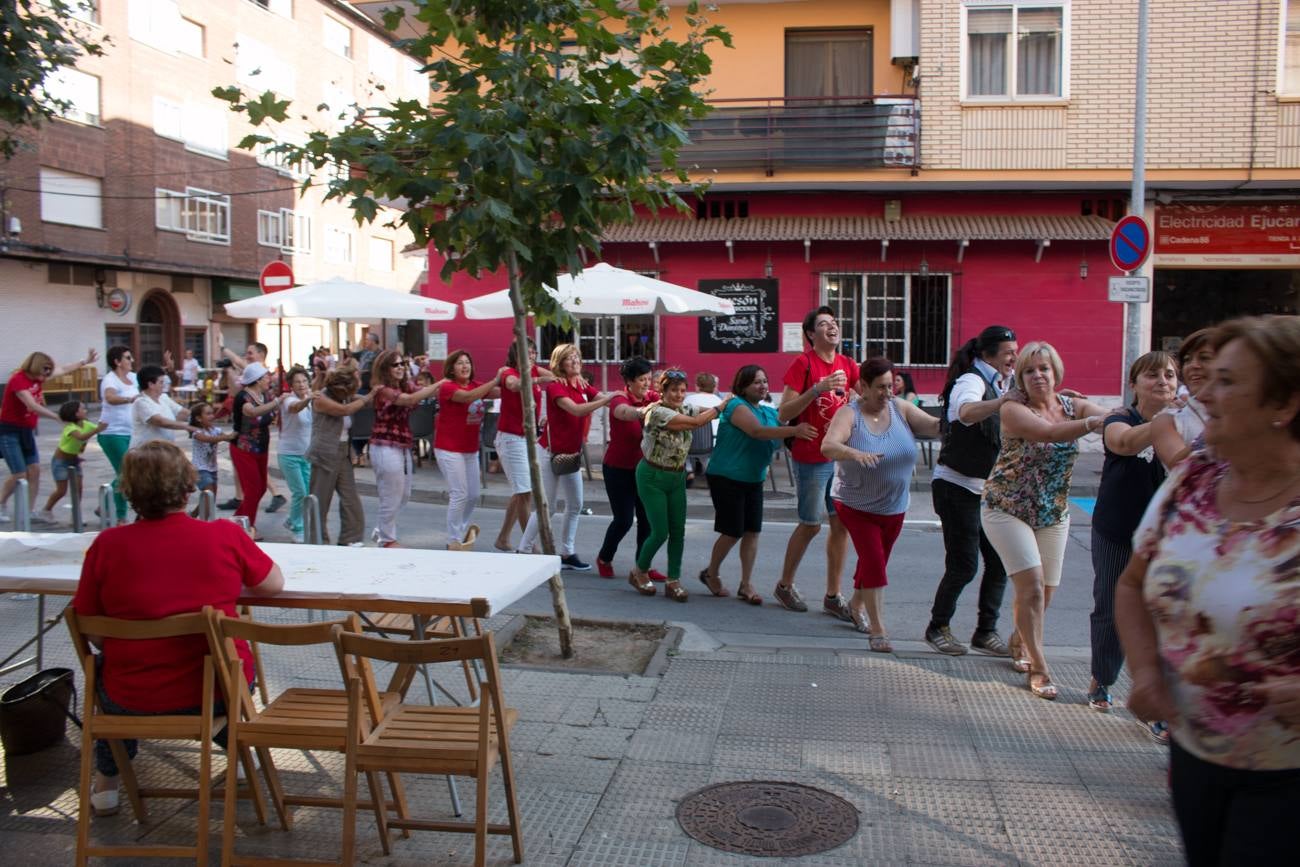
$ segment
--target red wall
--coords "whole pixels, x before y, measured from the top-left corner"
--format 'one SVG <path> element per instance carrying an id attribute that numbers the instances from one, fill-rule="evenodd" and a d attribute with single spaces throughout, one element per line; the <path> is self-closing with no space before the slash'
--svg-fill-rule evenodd
<path id="1" fill-rule="evenodd" d="M 770 254 L 774 277 L 780 281 L 779 322 L 797 322 L 818 303 L 821 272 L 915 272 L 923 255 L 933 274 L 952 273 L 952 348 L 990 323 L 1013 327 L 1022 346 L 1030 340 L 1045 340 L 1057 347 L 1066 365 L 1066 384 L 1086 394 L 1119 394 L 1121 386 L 1123 307 L 1107 301 L 1107 277 L 1113 273 L 1104 242 L 1055 241 L 1035 263 L 1036 245 L 1033 241 L 997 242 L 972 240 L 960 264 L 956 263 L 957 241 L 890 243 L 885 263 L 880 261 L 880 243 L 813 241 L 807 263 L 802 242 L 735 242 L 733 264 L 723 243 L 660 243 L 658 264 L 646 244 L 611 244 L 605 246 L 603 260 L 633 270 L 658 270 L 661 279 L 696 289 L 700 279 L 761 278 Z M 781 377 L 794 356 L 787 353 L 751 354 L 699 353 L 697 323 L 693 318 L 661 317 L 660 360 L 691 371 L 707 370 L 717 375 L 724 389 L 742 363 L 763 364 L 774 381 Z M 1068 196 L 903 196 L 903 215 L 984 214 L 1078 215 L 1080 198 Z M 880 214 L 887 196 L 837 193 L 811 194 L 748 195 L 751 217 Z M 473 354 L 481 373 L 502 365 L 510 335 L 510 320 L 477 321 L 461 318 L 451 323 L 432 323 L 431 330 L 449 332 L 450 349 L 465 348 Z M 428 294 L 453 303 L 505 287 L 505 275 L 478 280 L 457 273 L 448 286 L 437 275 L 442 260 L 431 250 Z M 909 366 L 919 392 L 931 395 L 943 386 L 944 370 Z M 1086 256 L 1090 270 L 1087 279 L 1079 279 L 1080 261 Z M 609 370 L 611 388 L 619 384 L 616 370 Z"/>

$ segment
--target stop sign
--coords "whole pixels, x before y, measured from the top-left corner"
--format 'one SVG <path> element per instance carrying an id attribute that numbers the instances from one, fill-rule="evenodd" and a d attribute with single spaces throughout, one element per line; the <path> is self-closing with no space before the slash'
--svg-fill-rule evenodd
<path id="1" fill-rule="evenodd" d="M 264 294 L 283 290 L 291 288 L 294 283 L 292 268 L 285 262 L 276 260 L 269 263 L 261 270 L 259 281 L 260 287 Z"/>

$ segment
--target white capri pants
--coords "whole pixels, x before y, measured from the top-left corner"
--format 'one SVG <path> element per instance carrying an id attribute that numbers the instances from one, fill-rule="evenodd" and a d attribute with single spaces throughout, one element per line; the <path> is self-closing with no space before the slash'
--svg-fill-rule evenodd
<path id="1" fill-rule="evenodd" d="M 410 500 L 412 489 L 412 454 L 410 448 L 371 442 L 369 447 L 371 463 L 374 470 L 378 501 L 377 525 L 374 531 L 374 540 L 380 544 L 397 541 L 397 516 Z"/>
<path id="2" fill-rule="evenodd" d="M 479 455 L 478 451 L 465 453 L 435 449 L 435 459 L 448 484 L 448 502 L 446 522 L 448 541 L 460 542 L 464 539 L 480 495 Z"/>
<path id="3" fill-rule="evenodd" d="M 983 530 L 1001 560 L 1008 576 L 1032 568 L 1041 567 L 1045 586 L 1059 587 L 1070 525 L 1068 513 L 1060 523 L 1036 529 L 1010 514 L 981 506 L 981 522 Z"/>
<path id="4" fill-rule="evenodd" d="M 548 504 L 553 509 L 559 496 L 565 500 L 565 509 L 559 525 L 552 524 L 557 553 L 561 556 L 569 556 L 575 553 L 577 527 L 584 500 L 582 470 L 557 477 L 551 469 L 550 451 L 539 445 L 537 450 L 543 484 Z M 535 510 L 531 515 L 518 550 L 529 552 L 537 541 L 539 530 L 537 514 Z"/>
<path id="5" fill-rule="evenodd" d="M 527 442 L 525 437 L 505 432 L 497 432 L 494 447 L 503 470 L 511 486 L 511 491 L 514 495 L 531 493 L 531 482 L 527 452 Z"/>

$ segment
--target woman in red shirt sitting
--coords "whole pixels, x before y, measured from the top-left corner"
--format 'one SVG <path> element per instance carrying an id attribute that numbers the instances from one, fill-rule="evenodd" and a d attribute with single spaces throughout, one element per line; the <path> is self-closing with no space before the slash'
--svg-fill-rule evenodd
<path id="1" fill-rule="evenodd" d="M 140 520 L 101 532 L 86 553 L 73 608 L 80 615 L 145 621 L 199 611 L 207 604 L 237 617 L 236 602 L 245 592 L 264 597 L 281 592 L 285 581 L 279 567 L 232 521 L 202 522 L 185 515 L 187 500 L 196 489 L 197 473 L 187 456 L 170 441 L 152 441 L 127 451 L 121 466 L 120 486 Z M 96 684 L 103 707 L 109 712 L 146 715 L 200 712 L 203 660 L 208 653 L 207 640 L 199 635 L 160 639 L 91 641 L 102 646 Z M 118 768 L 106 741 L 97 741 L 95 751 L 97 774 L 92 786 L 92 804 L 99 815 L 110 815 L 118 809 Z M 249 684 L 253 677 L 252 657 L 246 644 L 237 644 Z M 127 755 L 135 757 L 136 742 L 126 741 Z M 224 747 L 224 730 L 213 739 Z"/>
<path id="2" fill-rule="evenodd" d="M 434 437 L 435 459 L 448 484 L 447 533 L 449 550 L 471 549 L 479 530 L 470 520 L 480 495 L 480 477 L 478 468 L 481 428 L 486 412 L 484 398 L 495 397 L 501 378 L 501 372 L 483 384 L 474 379 L 474 363 L 469 353 L 463 350 L 452 352 L 444 364 L 443 381 L 436 383 L 439 405 Z"/>
<path id="3" fill-rule="evenodd" d="M 565 569 L 588 571 L 592 567 L 575 554 L 577 524 L 583 505 L 583 491 L 580 461 L 586 418 L 612 400 L 614 393 L 602 395 L 583 378 L 581 354 L 574 344 L 563 343 L 556 346 L 551 355 L 551 370 L 557 379 L 546 387 L 547 422 L 539 440 L 538 457 L 547 503 L 554 503 L 558 489 L 566 504 L 562 525 L 556 536 L 556 546 Z M 538 516 L 534 513 L 530 519 L 521 544 L 521 552 L 531 552 L 538 535 Z"/>
<path id="4" fill-rule="evenodd" d="M 97 353 L 92 347 L 83 361 L 57 367 L 52 358 L 43 352 L 31 352 L 11 375 L 5 387 L 0 407 L 0 451 L 11 474 L 0 487 L 0 524 L 10 520 L 6 505 L 18 481 L 24 478 L 28 481 L 29 513 L 34 512 L 39 490 L 40 464 L 35 436 L 38 417 L 42 416 L 59 422 L 59 415 L 45 406 L 42 390 L 45 381 L 94 363 Z"/>
<path id="5" fill-rule="evenodd" d="M 397 515 L 410 499 L 412 487 L 412 436 L 409 419 L 411 411 L 420 401 L 433 396 L 438 390 L 436 383 L 416 390 L 411 380 L 407 361 L 396 350 L 387 350 L 380 353 L 374 361 L 370 378 L 375 414 L 369 445 L 371 463 L 374 470 L 378 502 L 378 520 L 372 538 L 382 547 L 397 547 Z"/>

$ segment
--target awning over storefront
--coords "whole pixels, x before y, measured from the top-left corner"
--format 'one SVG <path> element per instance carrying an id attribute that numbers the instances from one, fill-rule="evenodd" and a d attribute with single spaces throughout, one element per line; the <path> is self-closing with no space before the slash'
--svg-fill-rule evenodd
<path id="1" fill-rule="evenodd" d="M 965 216 L 913 216 L 891 221 L 873 216 L 746 218 L 740 219 L 644 219 L 632 223 L 607 227 L 603 239 L 607 243 L 666 243 L 820 241 L 940 241 L 944 240 L 1035 241 L 1106 241 L 1115 225 L 1109 220 L 1095 216 L 969 215 Z"/>
<path id="2" fill-rule="evenodd" d="M 220 310 L 222 305 L 228 303 L 258 296 L 262 294 L 261 290 L 257 283 L 250 283 L 219 278 L 213 278 L 212 283 L 212 302 L 214 310 Z"/>

